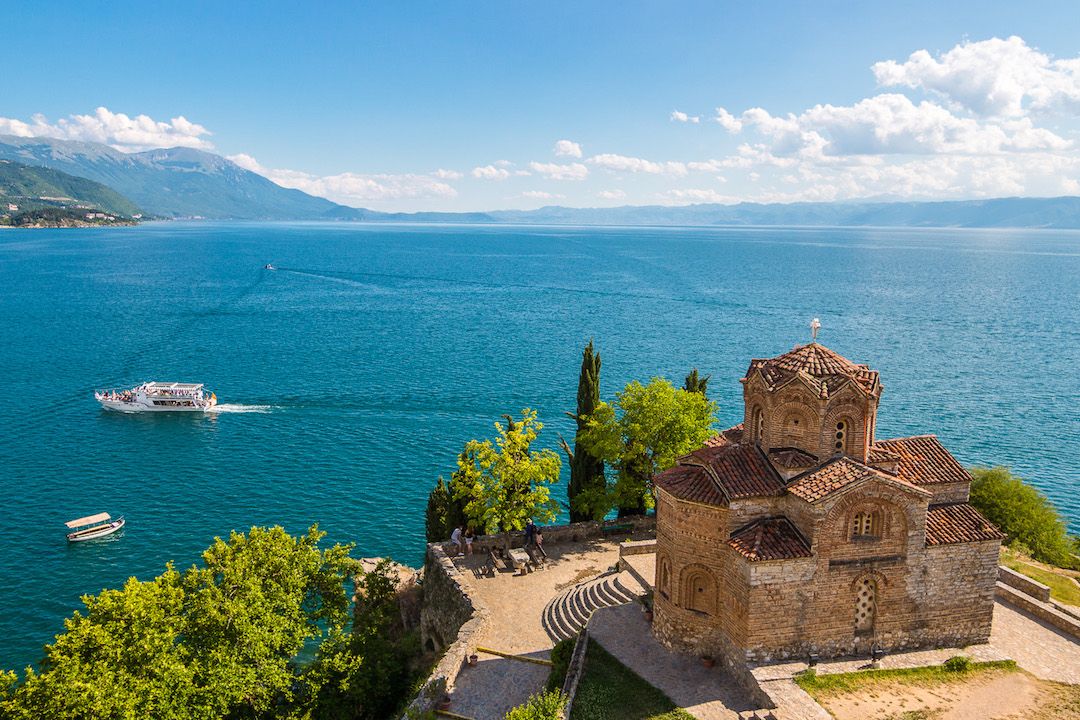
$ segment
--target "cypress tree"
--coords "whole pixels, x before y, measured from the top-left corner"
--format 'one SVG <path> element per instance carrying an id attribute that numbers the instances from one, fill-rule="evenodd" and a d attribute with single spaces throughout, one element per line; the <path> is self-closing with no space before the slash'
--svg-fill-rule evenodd
<path id="1" fill-rule="evenodd" d="M 581 436 L 586 428 L 588 416 L 593 413 L 600 402 L 599 380 L 601 361 L 599 353 L 594 351 L 593 340 L 584 348 L 578 388 L 576 413 L 566 413 L 577 422 L 577 427 L 573 450 L 563 439 L 562 446 L 568 458 L 570 469 L 570 477 L 567 488 L 570 520 L 574 522 L 592 519 L 592 514 L 577 501 L 578 496 L 585 490 L 594 489 L 603 489 L 606 485 L 603 460 L 589 453 L 581 443 Z"/>
<path id="2" fill-rule="evenodd" d="M 707 398 L 707 388 L 711 375 L 700 376 L 698 372 L 697 368 L 693 368 L 691 372 L 686 376 L 683 389 L 688 392 L 695 392 L 699 393 Z"/>
<path id="3" fill-rule="evenodd" d="M 447 526 L 447 517 L 451 499 L 448 489 L 444 483 L 443 478 L 439 477 L 437 485 L 429 494 L 425 515 L 426 542 L 442 542 L 449 538 Z"/>

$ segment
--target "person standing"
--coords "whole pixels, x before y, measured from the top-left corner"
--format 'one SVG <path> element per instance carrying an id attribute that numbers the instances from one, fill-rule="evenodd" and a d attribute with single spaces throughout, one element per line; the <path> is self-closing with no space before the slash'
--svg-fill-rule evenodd
<path id="1" fill-rule="evenodd" d="M 451 542 L 457 546 L 455 555 L 460 555 L 465 553 L 465 543 L 463 539 L 463 527 L 459 524 L 453 531 L 450 538 Z"/>

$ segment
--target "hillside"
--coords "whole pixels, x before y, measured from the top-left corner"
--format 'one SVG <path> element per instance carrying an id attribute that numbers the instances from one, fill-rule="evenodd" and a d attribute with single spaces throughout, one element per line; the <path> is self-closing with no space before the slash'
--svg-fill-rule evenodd
<path id="1" fill-rule="evenodd" d="M 135 203 L 103 184 L 45 167 L 34 167 L 0 159 L 0 206 L 0 210 L 7 210 L 8 203 L 16 205 L 22 211 L 50 208 L 74 207 L 98 210 L 114 215 L 130 217 L 141 212 Z"/>
<path id="2" fill-rule="evenodd" d="M 33 165 L 40 165 L 105 184 L 128 198 L 149 214 L 171 218 L 198 217 L 217 219 L 253 219 L 276 220 L 321 219 L 343 207 L 328 200 L 311 196 L 297 190 L 284 188 L 217 155 L 187 148 L 160 149 L 130 154 L 123 153 L 103 144 L 67 141 L 48 138 L 28 138 L 0 135 L 0 159 Z"/>

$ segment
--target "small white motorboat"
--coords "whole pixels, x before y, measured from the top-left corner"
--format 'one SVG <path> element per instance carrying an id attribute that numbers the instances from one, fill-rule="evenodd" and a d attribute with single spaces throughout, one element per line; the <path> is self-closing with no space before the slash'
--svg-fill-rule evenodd
<path id="1" fill-rule="evenodd" d="M 276 269 L 272 264 L 268 263 L 264 265 L 264 269 L 269 270 L 276 270 Z"/>
<path id="2" fill-rule="evenodd" d="M 123 516 L 113 521 L 109 513 L 99 513 L 94 515 L 79 518 L 65 523 L 67 527 L 74 530 L 66 535 L 69 542 L 77 542 L 101 538 L 116 532 L 125 526 L 126 522 Z"/>
<path id="3" fill-rule="evenodd" d="M 124 390 L 100 390 L 95 392 L 95 398 L 104 409 L 130 413 L 137 412 L 204 412 L 212 410 L 217 403 L 216 393 L 204 391 L 204 385 L 196 383 L 166 382 L 147 382 L 133 388 Z"/>

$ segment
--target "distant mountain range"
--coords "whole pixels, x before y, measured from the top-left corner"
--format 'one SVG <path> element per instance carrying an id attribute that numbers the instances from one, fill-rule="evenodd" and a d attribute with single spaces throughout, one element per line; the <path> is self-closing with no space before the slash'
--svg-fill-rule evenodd
<path id="1" fill-rule="evenodd" d="M 344 206 L 292 189 L 286 189 L 215 154 L 187 148 L 162 149 L 130 154 L 120 152 L 103 144 L 67 141 L 49 138 L 28 138 L 0 135 L 0 158 L 29 165 L 40 165 L 105 184 L 128 198 L 150 215 L 172 218 L 245 219 L 276 220 L 317 219 Z"/>
<path id="2" fill-rule="evenodd" d="M 735 205 L 703 204 L 684 206 L 629 206 L 610 208 L 570 208 L 555 206 L 526 211 L 388 213 L 349 207 L 280 186 L 217 155 L 184 147 L 126 154 L 103 144 L 0 135 L 0 159 L 36 166 L 42 166 L 107 185 L 150 215 L 172 218 L 271 220 L 334 220 L 372 222 L 505 223 L 605 225 L 666 225 L 670 226 L 763 225 L 846 226 L 1080 228 L 1080 197 L 1020 198 L 940 202 L 851 202 L 772 204 L 742 203 Z"/>
<path id="3" fill-rule="evenodd" d="M 10 212 L 8 204 L 16 206 L 19 213 L 43 208 L 79 208 L 85 210 L 95 210 L 119 216 L 130 217 L 140 213 L 140 209 L 132 202 L 104 184 L 44 167 L 34 167 L 0 159 L 0 212 Z"/>

